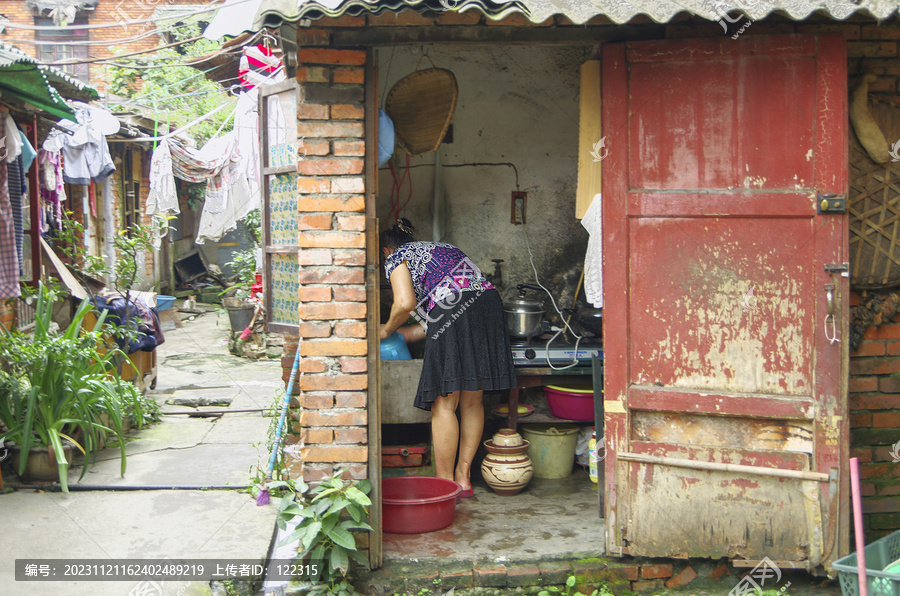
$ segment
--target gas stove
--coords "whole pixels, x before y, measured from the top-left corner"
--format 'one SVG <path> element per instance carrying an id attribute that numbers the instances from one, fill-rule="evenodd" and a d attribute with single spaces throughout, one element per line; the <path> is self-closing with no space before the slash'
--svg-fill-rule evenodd
<path id="1" fill-rule="evenodd" d="M 566 365 L 572 363 L 573 357 L 578 359 L 580 365 L 590 365 L 592 357 L 603 357 L 602 341 L 595 338 L 583 338 L 579 343 L 576 355 L 574 342 L 557 338 L 547 347 L 548 342 L 551 336 L 545 338 L 539 337 L 528 340 L 511 340 L 513 362 L 515 366 L 547 366 L 548 355 L 551 364 L 555 366 Z"/>

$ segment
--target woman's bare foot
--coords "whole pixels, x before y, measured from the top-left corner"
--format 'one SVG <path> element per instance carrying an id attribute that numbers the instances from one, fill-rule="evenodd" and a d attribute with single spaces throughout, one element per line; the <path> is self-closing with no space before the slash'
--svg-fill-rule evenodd
<path id="1" fill-rule="evenodd" d="M 463 491 L 468 491 L 472 489 L 468 465 L 464 463 L 460 463 L 455 471 L 455 481 L 461 485 Z"/>

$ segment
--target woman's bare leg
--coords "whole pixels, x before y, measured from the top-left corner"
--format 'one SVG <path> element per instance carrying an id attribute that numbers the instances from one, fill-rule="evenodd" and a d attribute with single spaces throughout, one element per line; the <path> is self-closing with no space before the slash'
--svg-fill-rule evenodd
<path id="1" fill-rule="evenodd" d="M 461 391 L 459 400 L 461 424 L 459 446 L 459 459 L 455 471 L 454 479 L 466 490 L 471 489 L 471 481 L 470 476 L 471 466 L 481 440 L 484 426 L 483 391 Z"/>
<path id="2" fill-rule="evenodd" d="M 450 480 L 454 480 L 453 472 L 459 438 L 459 425 L 457 420 L 456 411 L 459 400 L 459 392 L 453 392 L 445 396 L 439 396 L 432 405 L 432 432 L 435 463 L 435 472 L 437 477 Z"/>

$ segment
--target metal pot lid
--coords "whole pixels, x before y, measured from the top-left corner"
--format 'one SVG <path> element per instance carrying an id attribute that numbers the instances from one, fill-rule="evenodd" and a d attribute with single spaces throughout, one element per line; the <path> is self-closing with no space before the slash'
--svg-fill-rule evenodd
<path id="1" fill-rule="evenodd" d="M 539 313 L 543 313 L 544 311 L 542 304 L 534 300 L 523 298 L 518 298 L 508 301 L 505 310 L 509 312 L 524 314 Z"/>

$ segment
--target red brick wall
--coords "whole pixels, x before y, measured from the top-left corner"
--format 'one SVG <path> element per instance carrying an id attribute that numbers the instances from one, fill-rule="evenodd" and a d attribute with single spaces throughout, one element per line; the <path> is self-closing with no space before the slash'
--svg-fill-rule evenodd
<path id="1" fill-rule="evenodd" d="M 869 327 L 856 351 L 851 352 L 851 376 L 849 382 L 851 418 L 851 456 L 860 459 L 861 492 L 863 496 L 867 540 L 878 538 L 900 528 L 900 458 L 892 455 L 894 445 L 900 442 L 900 351 L 900 315 L 878 327 Z M 853 294 L 853 304 L 861 302 L 860 294 Z"/>
<path id="2" fill-rule="evenodd" d="M 17 299 L 8 299 L 6 300 L 0 300 L 0 326 L 10 331 L 16 328 L 16 307 Z"/>
<path id="3" fill-rule="evenodd" d="M 298 137 L 303 139 L 298 149 L 298 210 L 300 281 L 299 297 L 301 368 L 302 375 L 296 382 L 301 409 L 295 430 L 302 440 L 286 447 L 286 459 L 294 473 L 302 473 L 306 480 L 314 481 L 332 473 L 338 466 L 348 467 L 351 478 L 367 477 L 367 367 L 365 266 L 364 133 L 364 51 L 303 47 L 299 52 L 301 67 L 296 75 L 301 88 L 301 102 L 298 108 Z M 286 378 L 297 347 L 287 344 L 283 362 Z"/>

